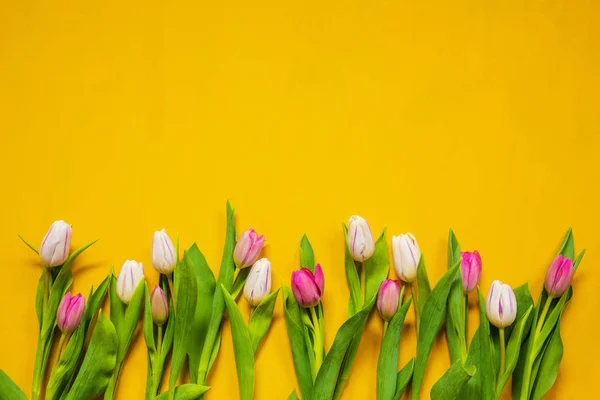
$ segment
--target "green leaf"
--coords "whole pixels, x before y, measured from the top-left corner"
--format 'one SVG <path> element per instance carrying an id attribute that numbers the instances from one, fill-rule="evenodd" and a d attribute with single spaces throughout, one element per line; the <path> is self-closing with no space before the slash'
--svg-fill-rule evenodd
<path id="1" fill-rule="evenodd" d="M 254 392 L 254 355 L 252 343 L 249 332 L 245 324 L 244 319 L 235 301 L 227 291 L 223 285 L 221 287 L 228 312 L 231 326 L 239 388 L 240 400 L 252 400 Z"/>
<path id="2" fill-rule="evenodd" d="M 117 293 L 116 285 L 117 283 L 117 276 L 111 271 L 110 286 L 109 296 L 110 308 L 110 318 L 117 332 L 121 332 L 123 330 L 125 309 L 125 305 L 121 301 Z"/>
<path id="3" fill-rule="evenodd" d="M 348 319 L 339 329 L 330 350 L 324 360 L 319 370 L 315 381 L 311 398 L 314 400 L 331 400 L 334 396 L 337 386 L 343 383 L 338 380 L 344 360 L 359 327 L 364 326 L 375 301 L 374 297 L 367 307 L 360 311 L 354 316 Z"/>
<path id="4" fill-rule="evenodd" d="M 574 261 L 573 264 L 574 268 L 574 272 L 577 271 L 579 265 L 582 259 L 586 252 L 585 248 L 584 250 L 582 250 Z"/>
<path id="5" fill-rule="evenodd" d="M 399 400 L 402 395 L 413 377 L 415 359 L 413 358 L 398 372 L 396 380 L 396 388 L 395 393 L 393 399 L 395 400 Z"/>
<path id="6" fill-rule="evenodd" d="M 138 283 L 138 284 L 130 301 L 126 309 L 124 318 L 123 331 L 117 331 L 119 338 L 119 344 L 118 361 L 121 362 L 124 360 L 131 343 L 135 331 L 138 325 L 139 319 L 140 319 L 141 309 L 145 299 L 144 295 L 145 293 L 146 285 L 144 279 Z"/>
<path id="7" fill-rule="evenodd" d="M 216 284 L 214 276 L 203 254 L 195 242 L 188 250 L 188 261 L 192 263 L 194 267 L 197 284 L 197 297 L 196 308 L 190 334 L 194 339 L 190 341 L 188 350 L 189 358 L 189 369 L 192 382 L 198 382 L 198 368 L 200 363 L 200 359 L 206 336 L 209 322 L 212 311 L 212 301 L 208 301 L 214 297 Z"/>
<path id="8" fill-rule="evenodd" d="M 419 307 L 419 315 L 423 316 L 423 309 L 426 302 L 431 292 L 430 283 L 428 277 L 425 261 L 423 254 L 422 253 L 418 266 L 417 271 L 418 297 L 416 302 L 415 300 L 415 305 Z"/>
<path id="9" fill-rule="evenodd" d="M 300 250 L 300 266 L 310 269 L 314 273 L 316 265 L 315 266 L 314 252 L 312 247 L 305 233 L 301 239 Z"/>
<path id="10" fill-rule="evenodd" d="M 38 284 L 36 294 L 36 304 L 35 302 L 36 310 L 36 314 L 38 321 L 39 330 L 41 331 L 43 322 L 43 312 L 44 290 L 44 285 L 45 275 L 48 273 L 44 267 L 41 275 L 39 281 L 38 279 Z"/>
<path id="11" fill-rule="evenodd" d="M 105 317 L 99 312 L 97 321 L 93 332 L 92 337 L 84 358 L 83 362 L 71 389 L 66 397 L 66 400 L 83 400 L 94 399 L 102 394 L 106 389 L 113 374 L 117 361 L 118 342 L 117 335 L 115 328 L 109 319 Z"/>
<path id="12" fill-rule="evenodd" d="M 160 357 L 160 364 L 161 368 L 163 367 L 171 349 L 174 341 L 174 334 L 176 326 L 176 322 L 174 317 L 174 310 L 173 303 L 171 300 L 170 304 L 169 319 L 167 320 L 165 332 L 163 337 L 163 341 L 162 346 Z"/>
<path id="13" fill-rule="evenodd" d="M 83 320 L 85 324 L 85 328 L 86 332 L 90 329 L 94 318 L 97 314 L 104 300 L 108 287 L 110 283 L 111 279 L 109 274 L 101 283 L 95 291 L 92 289 L 91 294 L 88 298 L 88 302 L 84 313 Z"/>
<path id="14" fill-rule="evenodd" d="M 74 373 L 78 363 L 80 354 L 82 353 L 85 339 L 85 326 L 82 323 L 74 332 L 69 340 L 64 352 L 57 363 L 52 370 L 51 375 L 46 390 L 46 399 L 50 400 L 59 399 L 61 395 L 66 388 Z"/>
<path id="15" fill-rule="evenodd" d="M 239 272 L 237 277 L 234 282 L 231 290 L 231 294 L 234 299 L 237 299 L 242 291 L 248 276 L 251 270 L 251 267 L 246 267 Z"/>
<path id="16" fill-rule="evenodd" d="M 567 296 L 561 296 L 559 300 L 552 310 L 549 314 L 544 323 L 540 333 L 533 347 L 533 358 L 537 357 L 540 353 L 542 347 L 548 338 L 549 338 L 558 322 L 561 315 L 567 304 Z M 546 301 L 552 301 L 549 297 Z"/>
<path id="17" fill-rule="evenodd" d="M 415 400 L 419 399 L 420 391 L 430 353 L 435 339 L 446 317 L 446 307 L 447 299 L 450 289 L 450 284 L 454 279 L 460 266 L 457 264 L 445 273 L 428 297 L 423 307 L 423 312 L 420 318 L 420 329 L 417 344 L 417 352 L 413 382 L 412 399 Z M 423 257 L 421 257 L 422 266 L 424 269 Z M 421 286 L 418 295 L 421 296 Z M 419 282 L 420 287 L 422 282 Z"/>
<path id="18" fill-rule="evenodd" d="M 175 323 L 172 359 L 169 383 L 169 388 L 170 398 L 174 397 L 175 386 L 181 372 L 185 358 L 188 352 L 188 344 L 190 341 L 190 332 L 196 309 L 197 293 L 197 282 L 193 265 L 188 259 L 187 251 L 185 252 L 182 261 L 178 264 L 175 276 L 175 284 L 177 296 L 175 304 L 176 308 L 174 317 Z"/>
<path id="19" fill-rule="evenodd" d="M 287 400 L 300 400 L 297 395 L 296 391 L 294 390 L 290 395 Z"/>
<path id="20" fill-rule="evenodd" d="M 143 283 L 146 285 L 145 296 L 144 316 L 143 321 L 143 328 L 144 338 L 150 355 L 153 357 L 156 352 L 156 346 L 154 338 L 154 325 L 152 316 L 151 303 L 150 292 L 146 282 Z"/>
<path id="21" fill-rule="evenodd" d="M 533 299 L 529 290 L 528 283 L 526 283 L 514 289 L 514 292 L 517 304 L 517 312 L 515 320 L 520 321 L 523 316 L 527 313 L 530 307 L 534 306 Z M 505 328 L 505 333 L 507 340 L 510 340 L 512 333 L 513 329 L 517 326 L 513 324 Z M 528 318 L 526 324 L 524 327 L 524 332 L 528 332 L 531 326 L 533 318 Z"/>
<path id="22" fill-rule="evenodd" d="M 309 354 L 313 350 L 308 348 L 304 339 L 304 326 L 301 319 L 299 307 L 289 287 L 283 286 L 283 303 L 284 317 L 286 324 L 296 375 L 303 400 L 310 400 L 313 386 L 311 362 L 310 363 Z"/>
<path id="23" fill-rule="evenodd" d="M 4 371 L 0 369 L 0 400 L 27 400 L 27 396 L 23 392 L 10 378 Z"/>
<path id="24" fill-rule="evenodd" d="M 350 297 L 348 305 L 348 317 L 353 316 L 361 307 L 363 302 L 361 292 L 360 281 L 355 263 L 350 252 L 346 238 L 348 233 L 346 225 L 342 224 L 344 233 L 345 263 L 345 270 L 347 283 L 350 293 Z"/>
<path id="25" fill-rule="evenodd" d="M 573 260 L 575 256 L 574 253 L 574 238 L 572 232 L 572 228 L 569 228 L 569 229 L 565 235 L 565 237 L 561 246 L 559 249 L 558 254 L 562 254 L 564 257 L 569 258 Z"/>
<path id="26" fill-rule="evenodd" d="M 431 390 L 430 395 L 432 400 L 456 400 L 460 399 L 460 394 L 462 389 L 472 377 L 475 374 L 476 368 L 475 366 L 465 367 L 460 359 L 457 362 L 453 363 L 443 376 L 435 383 Z"/>
<path id="27" fill-rule="evenodd" d="M 560 323 L 558 323 L 555 328 L 549 340 L 547 349 L 544 353 L 540 364 L 532 394 L 533 400 L 539 400 L 551 389 L 557 377 L 563 354 L 563 346 L 560 333 Z"/>
<path id="28" fill-rule="evenodd" d="M 381 345 L 378 361 L 377 374 L 377 400 L 391 400 L 396 390 L 396 382 L 398 370 L 398 358 L 401 333 L 405 317 L 412 300 L 410 296 L 408 299 L 396 313 L 391 320 Z"/>
<path id="29" fill-rule="evenodd" d="M 478 369 L 473 376 L 463 387 L 459 395 L 460 400 L 481 400 L 482 396 L 481 379 L 481 372 Z M 465 367 L 477 367 L 480 361 L 480 353 L 479 349 L 481 340 L 479 339 L 480 329 L 478 328 L 475 332 L 472 338 L 468 351 Z"/>
<path id="30" fill-rule="evenodd" d="M 493 350 L 489 323 L 487 319 L 485 307 L 485 301 L 480 289 L 478 287 L 478 297 L 480 314 L 479 339 L 479 349 L 480 355 L 479 363 L 477 366 L 480 376 L 480 380 L 482 384 L 482 399 L 485 400 L 494 398 L 496 383 L 496 378 L 495 367 L 493 357 Z"/>
<path id="31" fill-rule="evenodd" d="M 517 364 L 523 340 L 523 334 L 526 330 L 531 312 L 534 305 L 530 305 L 523 316 L 519 319 L 508 342 L 506 353 L 506 368 L 504 373 L 497 384 L 496 391 L 496 398 L 500 398 L 503 390 L 511 376 Z"/>
<path id="32" fill-rule="evenodd" d="M 19 234 L 18 233 L 18 237 L 23 241 L 23 243 L 27 246 L 38 255 L 39 255 L 39 251 L 31 244 Z"/>
<path id="33" fill-rule="evenodd" d="M 175 388 L 174 397 L 175 400 L 198 400 L 202 399 L 203 394 L 210 390 L 210 387 L 194 384 L 184 384 Z M 166 392 L 154 397 L 154 400 L 168 400 L 168 392 Z"/>
<path id="34" fill-rule="evenodd" d="M 208 373 L 218 350 L 220 341 L 221 325 L 223 315 L 225 308 L 224 300 L 221 291 L 215 290 L 213 299 L 211 316 L 207 330 L 205 341 L 201 355 L 197 377 L 199 383 L 204 384 L 207 379 Z M 227 205 L 227 226 L 224 250 L 221 265 L 217 282 L 217 286 L 224 285 L 227 291 L 231 291 L 233 283 L 234 266 L 233 256 L 236 240 L 234 211 L 228 200 Z"/>
<path id="35" fill-rule="evenodd" d="M 255 309 L 250 318 L 248 329 L 252 343 L 253 351 L 256 355 L 261 342 L 268 331 L 271 324 L 276 300 L 280 289 L 277 289 L 275 292 L 271 293 L 261 301 L 261 302 Z"/>
<path id="36" fill-rule="evenodd" d="M 466 358 L 465 314 L 464 316 L 465 300 L 462 283 L 461 274 L 456 274 L 458 275 L 453 284 L 449 295 L 448 306 L 449 310 L 446 319 L 446 332 L 451 362 L 454 363 L 458 360 Z M 448 269 L 461 261 L 461 253 L 460 246 L 452 229 L 450 229 L 448 239 Z"/>
<path id="37" fill-rule="evenodd" d="M 365 279 L 366 290 L 365 303 L 370 302 L 372 298 L 376 296 L 383 281 L 387 278 L 389 270 L 389 256 L 386 237 L 386 230 L 385 228 L 376 242 L 373 255 L 362 264 L 366 274 Z"/>

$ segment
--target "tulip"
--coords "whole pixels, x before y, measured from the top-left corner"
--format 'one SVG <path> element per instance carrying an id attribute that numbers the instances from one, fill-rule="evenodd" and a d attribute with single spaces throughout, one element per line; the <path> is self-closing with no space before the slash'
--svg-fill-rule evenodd
<path id="1" fill-rule="evenodd" d="M 512 324 L 516 317 L 517 307 L 515 294 L 510 286 L 499 281 L 500 280 L 495 280 L 492 284 L 486 300 L 486 312 L 488 320 L 495 326 L 499 328 L 504 328 Z"/>
<path id="2" fill-rule="evenodd" d="M 258 259 L 265 240 L 264 235 L 259 237 L 257 233 L 252 228 L 244 232 L 236 244 L 234 251 L 234 261 L 236 266 L 240 269 L 248 267 L 254 264 Z"/>
<path id="3" fill-rule="evenodd" d="M 470 293 L 476 287 L 479 282 L 482 268 L 481 256 L 477 250 L 473 252 L 461 252 L 461 271 L 464 293 Z"/>
<path id="4" fill-rule="evenodd" d="M 67 292 L 61 301 L 57 310 L 56 324 L 63 334 L 71 333 L 79 326 L 85 309 L 85 299 L 80 293 L 75 296 L 71 296 L 71 292 Z"/>
<path id="5" fill-rule="evenodd" d="M 270 261 L 266 258 L 262 258 L 254 263 L 247 278 L 244 288 L 244 296 L 250 305 L 254 307 L 260 304 L 263 299 L 270 293 L 271 287 L 271 268 Z"/>
<path id="6" fill-rule="evenodd" d="M 144 278 L 143 264 L 132 260 L 127 260 L 122 267 L 117 280 L 117 293 L 122 302 L 128 305 L 138 285 Z"/>
<path id="7" fill-rule="evenodd" d="M 394 264 L 395 271 L 400 279 L 408 283 L 412 283 L 415 279 L 417 275 L 417 270 L 421 256 L 420 249 L 415 237 L 410 233 L 392 237 L 392 244 Z"/>
<path id="8" fill-rule="evenodd" d="M 545 286 L 546 290 L 551 297 L 557 297 L 562 295 L 568 288 L 571 282 L 574 272 L 574 268 L 572 260 L 561 255 L 558 255 L 553 261 L 547 271 L 545 279 Z"/>
<path id="9" fill-rule="evenodd" d="M 164 292 L 158 284 L 153 290 L 151 296 L 151 306 L 152 316 L 154 323 L 160 326 L 164 324 L 168 318 L 169 314 L 169 308 L 167 300 Z"/>
<path id="10" fill-rule="evenodd" d="M 176 251 L 171 240 L 164 229 L 161 230 L 154 233 L 152 245 L 152 263 L 155 269 L 160 273 L 168 275 L 172 273 L 177 263 L 176 255 Z"/>
<path id="11" fill-rule="evenodd" d="M 72 230 L 70 225 L 61 220 L 60 220 L 53 223 L 42 241 L 39 254 L 46 266 L 53 267 L 61 265 L 65 262 L 69 255 Z"/>
<path id="12" fill-rule="evenodd" d="M 301 269 L 292 273 L 292 290 L 295 298 L 300 305 L 305 308 L 312 307 L 319 303 L 323 294 L 324 288 L 324 276 L 320 264 L 316 264 L 315 273 L 306 268 Z"/>
<path id="13" fill-rule="evenodd" d="M 400 285 L 398 281 L 392 280 L 384 280 L 380 286 L 377 298 L 377 308 L 381 317 L 385 322 L 390 321 L 397 311 L 399 303 Z"/>
<path id="14" fill-rule="evenodd" d="M 359 262 L 363 262 L 372 256 L 374 252 L 375 243 L 369 226 L 366 220 L 359 216 L 355 215 L 350 217 L 348 224 L 348 234 L 347 241 L 349 249 L 353 259 Z"/>

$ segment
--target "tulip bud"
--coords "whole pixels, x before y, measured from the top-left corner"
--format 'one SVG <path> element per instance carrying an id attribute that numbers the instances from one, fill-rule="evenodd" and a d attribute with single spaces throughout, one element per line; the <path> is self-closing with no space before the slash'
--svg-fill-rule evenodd
<path id="1" fill-rule="evenodd" d="M 155 269 L 160 273 L 168 275 L 172 273 L 177 263 L 176 251 L 171 240 L 164 229 L 154 232 L 152 247 L 152 263 Z"/>
<path id="2" fill-rule="evenodd" d="M 60 220 L 53 223 L 42 241 L 39 254 L 46 266 L 51 267 L 62 265 L 65 262 L 69 255 L 72 230 L 70 225 L 61 220 Z"/>
<path id="3" fill-rule="evenodd" d="M 271 266 L 269 260 L 266 258 L 262 258 L 254 263 L 247 278 L 244 288 L 244 296 L 251 306 L 256 306 L 270 293 L 271 287 Z"/>
<path id="4" fill-rule="evenodd" d="M 381 318 L 385 321 L 391 320 L 396 313 L 398 308 L 400 289 L 400 285 L 398 281 L 392 280 L 384 280 L 380 286 L 377 299 L 377 307 Z"/>
<path id="5" fill-rule="evenodd" d="M 400 279 L 408 283 L 410 283 L 414 281 L 417 275 L 417 269 L 420 261 L 421 255 L 420 249 L 415 237 L 410 233 L 392 237 L 392 246 L 395 271 Z"/>
<path id="6" fill-rule="evenodd" d="M 512 324 L 516 318 L 517 306 L 515 294 L 509 285 L 503 283 L 496 279 L 492 284 L 486 301 L 486 312 L 488 320 L 495 326 L 499 328 L 504 328 Z"/>
<path id="7" fill-rule="evenodd" d="M 142 264 L 132 260 L 127 260 L 122 267 L 117 280 L 117 293 L 122 302 L 128 305 L 138 285 L 144 278 L 143 266 Z"/>
<path id="8" fill-rule="evenodd" d="M 359 216 L 355 215 L 350 217 L 348 224 L 348 234 L 347 241 L 350 252 L 354 260 L 362 263 L 373 255 L 375 245 L 370 228 L 366 220 Z"/>
<path id="9" fill-rule="evenodd" d="M 234 251 L 234 260 L 236 267 L 242 269 L 251 266 L 257 261 L 265 241 L 264 236 L 259 236 L 252 228 L 244 232 L 236 244 Z"/>
<path id="10" fill-rule="evenodd" d="M 324 276 L 320 264 L 317 263 L 314 274 L 306 267 L 292 273 L 292 290 L 295 298 L 301 307 L 307 308 L 315 306 L 320 302 L 324 289 Z"/>
<path id="11" fill-rule="evenodd" d="M 561 296 L 568 288 L 571 282 L 574 272 L 574 268 L 572 260 L 561 255 L 558 255 L 553 261 L 547 271 L 545 279 L 545 286 L 546 290 L 550 296 L 555 297 Z"/>
<path id="12" fill-rule="evenodd" d="M 61 301 L 57 310 L 57 314 L 56 321 L 57 325 L 63 334 L 71 333 L 79 326 L 85 309 L 85 299 L 80 293 L 75 296 L 71 296 L 71 292 L 67 292 Z"/>
<path id="13" fill-rule="evenodd" d="M 473 252 L 461 252 L 461 270 L 464 293 L 470 293 L 476 287 L 479 282 L 482 268 L 481 256 L 477 250 Z"/>
<path id="14" fill-rule="evenodd" d="M 169 314 L 169 308 L 167 300 L 164 292 L 158 284 L 153 290 L 151 296 L 151 306 L 152 316 L 154 323 L 160 326 L 164 324 L 168 318 Z"/>

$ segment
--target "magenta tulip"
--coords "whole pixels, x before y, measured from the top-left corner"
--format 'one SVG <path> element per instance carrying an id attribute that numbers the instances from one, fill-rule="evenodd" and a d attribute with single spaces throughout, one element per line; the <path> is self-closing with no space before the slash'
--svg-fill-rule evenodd
<path id="1" fill-rule="evenodd" d="M 561 296 L 568 288 L 571 282 L 574 272 L 574 268 L 572 260 L 561 255 L 558 255 L 553 261 L 547 271 L 545 279 L 545 288 L 550 296 L 555 297 Z"/>
<path id="2" fill-rule="evenodd" d="M 461 255 L 462 258 L 461 263 L 461 270 L 464 293 L 469 293 L 475 289 L 479 282 L 482 268 L 481 256 L 477 250 L 473 252 L 462 252 Z"/>
<path id="3" fill-rule="evenodd" d="M 320 264 L 316 264 L 315 273 L 306 268 L 301 269 L 292 273 L 292 290 L 295 298 L 300 305 L 301 306 L 306 308 L 315 306 L 320 302 L 324 289 L 324 276 Z"/>
<path id="4" fill-rule="evenodd" d="M 236 244 L 234 251 L 234 261 L 236 266 L 241 269 L 253 265 L 258 259 L 264 244 L 265 239 L 264 236 L 259 236 L 252 228 L 244 232 Z"/>
<path id="5" fill-rule="evenodd" d="M 57 319 L 56 321 L 57 325 L 63 334 L 70 333 L 74 331 L 79 326 L 85 309 L 85 299 L 80 293 L 75 296 L 71 296 L 71 292 L 67 292 L 61 301 L 57 311 Z"/>
<path id="6" fill-rule="evenodd" d="M 399 305 L 400 285 L 398 281 L 392 280 L 384 280 L 380 286 L 377 298 L 377 308 L 382 319 L 385 321 L 391 320 L 396 313 Z"/>

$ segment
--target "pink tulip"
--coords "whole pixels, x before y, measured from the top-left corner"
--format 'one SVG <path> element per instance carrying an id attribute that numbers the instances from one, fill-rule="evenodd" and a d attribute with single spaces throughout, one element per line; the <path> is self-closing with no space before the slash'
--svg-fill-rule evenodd
<path id="1" fill-rule="evenodd" d="M 158 284 L 153 290 L 151 296 L 151 308 L 153 321 L 160 326 L 164 324 L 168 318 L 169 314 L 169 308 L 167 300 L 164 292 Z"/>
<path id="2" fill-rule="evenodd" d="M 323 294 L 324 288 L 324 276 L 320 264 L 317 263 L 314 274 L 306 267 L 292 273 L 292 290 L 295 298 L 300 305 L 305 308 L 312 307 L 319 303 Z"/>
<path id="3" fill-rule="evenodd" d="M 57 325 L 64 334 L 73 332 L 79 325 L 81 321 L 85 308 L 85 299 L 80 293 L 75 296 L 71 296 L 71 292 L 67 292 L 62 299 L 57 311 Z"/>
<path id="4" fill-rule="evenodd" d="M 400 289 L 400 285 L 398 281 L 392 280 L 384 280 L 379 289 L 377 299 L 377 307 L 380 315 L 384 321 L 389 321 L 396 313 L 398 308 Z"/>
<path id="5" fill-rule="evenodd" d="M 545 279 L 545 287 L 550 296 L 555 297 L 561 296 L 568 288 L 571 282 L 574 272 L 574 268 L 572 260 L 561 255 L 558 255 L 553 261 L 547 271 Z"/>
<path id="6" fill-rule="evenodd" d="M 253 265 L 258 259 L 265 241 L 264 236 L 259 236 L 252 228 L 244 232 L 236 244 L 234 251 L 234 261 L 236 266 L 241 269 Z"/>
<path id="7" fill-rule="evenodd" d="M 464 293 L 470 293 L 476 287 L 479 282 L 482 268 L 481 256 L 477 250 L 473 252 L 462 252 L 461 255 L 462 258 L 461 263 L 461 270 Z"/>

